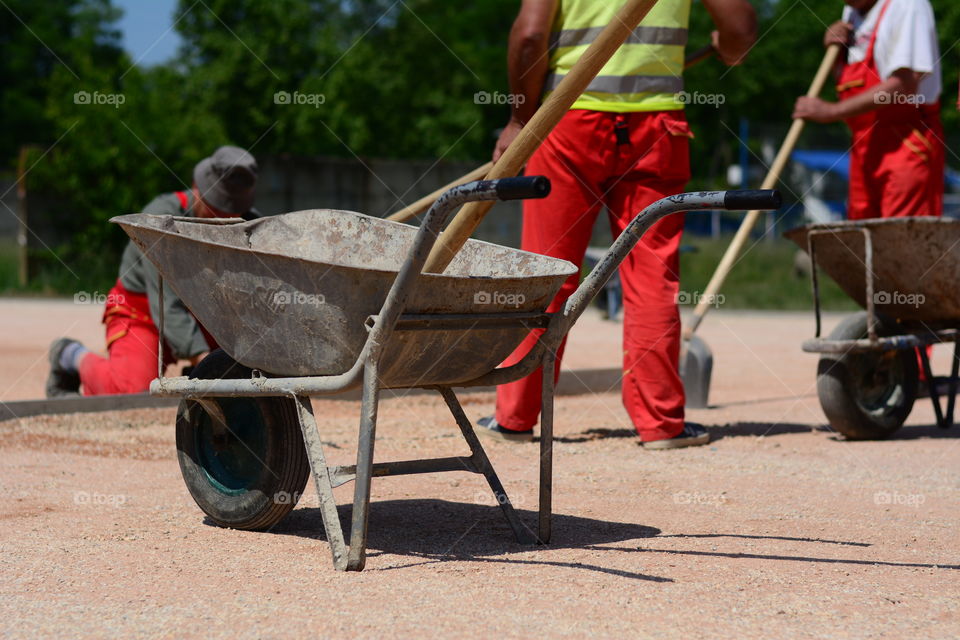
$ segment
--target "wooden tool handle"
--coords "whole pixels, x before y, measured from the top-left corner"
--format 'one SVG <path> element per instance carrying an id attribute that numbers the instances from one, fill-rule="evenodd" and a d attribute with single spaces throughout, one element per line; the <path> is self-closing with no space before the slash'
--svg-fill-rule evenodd
<path id="1" fill-rule="evenodd" d="M 726 251 L 700 299 L 684 331 L 684 340 L 689 340 L 706 315 L 747 240 L 752 229 L 762 212 L 754 209 L 745 216 L 734 238 Z M 761 189 L 771 189 L 775 188 L 803 130 L 806 121 L 795 118 L 790 129 L 762 184 Z M 826 82 L 835 65 L 840 49 L 839 45 L 831 45 L 827 50 L 807 93 L 807 97 L 817 97 L 821 93 Z"/>
<path id="2" fill-rule="evenodd" d="M 716 52 L 712 44 L 703 47 L 686 56 L 684 65 L 684 69 L 687 69 L 713 56 Z"/>
<path id="3" fill-rule="evenodd" d="M 493 166 L 493 162 L 488 162 L 455 180 L 443 186 L 411 204 L 386 217 L 387 220 L 402 222 L 421 214 L 429 209 L 436 200 L 445 192 L 454 187 L 483 178 Z"/>
<path id="4" fill-rule="evenodd" d="M 655 4 L 658 0 L 627 0 L 614 19 L 603 30 L 524 127 L 487 174 L 485 179 L 495 179 L 516 176 L 535 150 L 565 114 L 619 47 Z M 435 244 L 424 268 L 425 272 L 442 273 L 493 205 L 492 201 L 469 203 L 462 208 Z"/>

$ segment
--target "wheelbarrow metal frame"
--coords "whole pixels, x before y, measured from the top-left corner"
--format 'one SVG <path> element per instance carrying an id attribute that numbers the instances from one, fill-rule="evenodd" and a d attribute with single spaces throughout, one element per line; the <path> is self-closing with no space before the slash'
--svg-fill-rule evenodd
<path id="1" fill-rule="evenodd" d="M 928 382 L 930 398 L 934 409 L 937 427 L 946 428 L 953 426 L 957 392 L 960 387 L 960 331 L 957 327 L 941 328 L 932 328 L 921 322 L 922 327 L 918 330 L 892 336 L 877 336 L 878 322 L 875 305 L 875 280 L 872 229 L 868 226 L 852 226 L 846 228 L 812 229 L 807 232 L 807 252 L 811 261 L 810 273 L 813 296 L 816 328 L 815 337 L 802 342 L 802 350 L 809 353 L 834 354 L 859 353 L 905 350 L 914 350 L 918 353 L 925 378 Z M 852 340 L 836 340 L 822 337 L 821 305 L 815 239 L 821 236 L 835 236 L 842 234 L 862 234 L 864 244 L 865 289 L 868 335 L 866 339 Z M 954 342 L 954 352 L 950 377 L 934 377 L 925 346 Z M 941 400 L 938 386 L 946 382 L 946 407 Z"/>
<path id="2" fill-rule="evenodd" d="M 375 477 L 449 471 L 466 471 L 484 475 L 518 542 L 547 544 L 551 537 L 554 379 L 552 375 L 543 375 L 540 428 L 538 529 L 535 535 L 520 519 L 452 388 L 498 385 L 524 378 L 539 368 L 552 372 L 558 347 L 569 330 L 647 230 L 664 216 L 692 210 L 769 208 L 779 206 L 779 195 L 774 192 L 705 192 L 681 194 L 659 200 L 638 214 L 621 234 L 558 313 L 408 314 L 402 313 L 448 213 L 465 202 L 497 199 L 499 181 L 477 181 L 448 190 L 430 209 L 378 315 L 367 318 L 368 337 L 352 368 L 339 375 L 270 378 L 255 371 L 251 378 L 208 380 L 164 377 L 162 358 L 158 359 L 159 376 L 150 385 L 150 394 L 205 401 L 218 397 L 285 396 L 294 401 L 320 503 L 322 517 L 336 570 L 362 570 L 365 560 L 371 481 Z M 491 328 L 518 325 L 544 331 L 533 348 L 518 364 L 495 369 L 472 380 L 449 386 L 400 387 L 433 389 L 441 394 L 471 452 L 470 456 L 373 463 L 379 395 L 384 386 L 378 377 L 381 357 L 394 332 L 440 330 L 455 327 Z M 328 466 L 309 396 L 337 393 L 362 386 L 361 414 L 356 465 Z M 347 546 L 332 489 L 351 481 L 355 483 L 350 540 Z M 163 305 L 161 299 L 160 340 L 163 354 Z"/>

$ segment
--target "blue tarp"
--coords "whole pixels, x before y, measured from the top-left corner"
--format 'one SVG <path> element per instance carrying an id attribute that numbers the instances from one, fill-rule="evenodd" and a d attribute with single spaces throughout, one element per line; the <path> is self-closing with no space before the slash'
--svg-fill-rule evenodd
<path id="1" fill-rule="evenodd" d="M 834 173 L 845 180 L 849 180 L 849 153 L 841 151 L 830 151 L 803 150 L 794 152 L 790 155 L 792 160 L 807 167 L 812 170 L 830 172 Z M 945 174 L 946 182 L 949 187 L 955 189 L 960 189 L 960 172 L 947 168 Z"/>
<path id="2" fill-rule="evenodd" d="M 818 171 L 833 172 L 845 180 L 849 180 L 849 153 L 842 151 L 828 151 L 801 150 L 803 151 L 794 151 L 791 155 L 792 160 L 809 168 Z"/>
<path id="3" fill-rule="evenodd" d="M 954 189 L 960 189 L 960 173 L 952 169 L 948 168 L 946 170 L 946 181 L 949 186 Z"/>

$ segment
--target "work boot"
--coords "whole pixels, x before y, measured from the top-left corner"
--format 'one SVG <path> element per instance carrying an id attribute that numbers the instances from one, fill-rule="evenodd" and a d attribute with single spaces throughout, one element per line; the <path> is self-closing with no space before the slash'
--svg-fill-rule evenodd
<path id="1" fill-rule="evenodd" d="M 497 422 L 495 416 L 489 416 L 478 419 L 475 431 L 480 435 L 495 440 L 511 442 L 531 442 L 533 439 L 533 430 L 518 431 L 505 428 Z"/>
<path id="2" fill-rule="evenodd" d="M 48 357 L 50 369 L 45 388 L 47 398 L 73 396 L 78 396 L 81 383 L 78 372 L 65 369 L 60 362 L 63 351 L 67 346 L 78 341 L 65 337 L 61 337 L 53 342 L 49 348 Z"/>
<path id="3" fill-rule="evenodd" d="M 707 444 L 710 440 L 710 436 L 706 429 L 699 424 L 689 423 L 685 423 L 683 431 L 671 438 L 641 443 L 645 449 L 655 450 L 674 449 Z"/>

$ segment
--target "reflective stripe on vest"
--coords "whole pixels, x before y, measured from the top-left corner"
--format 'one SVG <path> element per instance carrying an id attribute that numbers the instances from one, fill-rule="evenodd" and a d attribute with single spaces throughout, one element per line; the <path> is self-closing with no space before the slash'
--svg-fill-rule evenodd
<path id="1" fill-rule="evenodd" d="M 684 47 L 686 43 L 691 0 L 660 0 L 612 57 L 571 108 L 619 112 L 677 110 L 684 108 L 678 94 L 683 91 Z M 621 3 L 607 0 L 560 0 L 551 35 L 550 72 L 545 81 L 545 93 L 555 89 L 587 48 L 597 37 L 606 25 L 615 19 Z"/>
<path id="2" fill-rule="evenodd" d="M 631 95 L 643 93 L 654 93 L 671 94 L 680 93 L 683 89 L 683 79 L 675 77 L 633 75 L 629 76 L 596 76 L 588 86 L 587 91 L 595 93 L 622 94 Z M 553 74 L 547 77 L 546 90 L 555 90 L 564 77 Z"/>
<path id="3" fill-rule="evenodd" d="M 684 28 L 660 27 L 651 27 L 640 24 L 628 37 L 624 44 L 642 44 L 686 46 L 688 31 Z M 591 44 L 599 36 L 604 26 L 575 29 L 566 29 L 551 34 L 550 44 L 551 48 L 562 47 L 570 47 Z"/>

